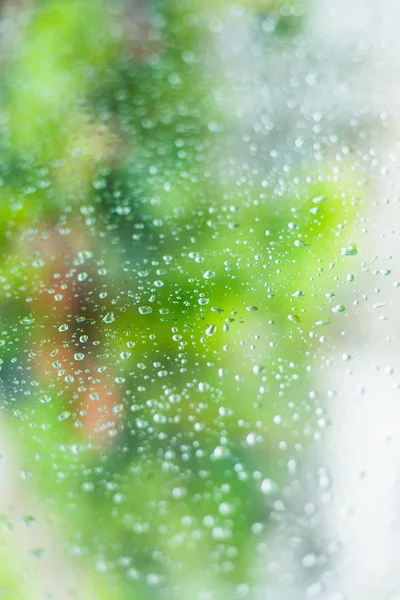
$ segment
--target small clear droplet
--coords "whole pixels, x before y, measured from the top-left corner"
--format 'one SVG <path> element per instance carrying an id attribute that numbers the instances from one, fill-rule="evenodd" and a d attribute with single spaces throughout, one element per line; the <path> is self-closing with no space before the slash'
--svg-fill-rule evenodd
<path id="1" fill-rule="evenodd" d="M 120 216 L 125 216 L 130 214 L 131 210 L 132 209 L 128 206 L 124 206 L 120 205 L 115 208 L 115 212 Z"/>
<path id="2" fill-rule="evenodd" d="M 288 320 L 289 320 L 294 323 L 298 323 L 300 322 L 300 318 L 296 315 L 291 315 L 293 314 L 289 315 L 288 316 Z"/>
<path id="3" fill-rule="evenodd" d="M 352 244 L 351 244 L 347 247 L 341 249 L 341 255 L 344 256 L 353 256 L 357 255 L 358 251 L 357 247 L 355 243 L 354 243 Z"/>
<path id="4" fill-rule="evenodd" d="M 71 415 L 71 412 L 67 411 L 63 411 L 58 417 L 59 422 L 60 421 L 64 421 L 68 419 Z"/>
<path id="5" fill-rule="evenodd" d="M 265 495 L 269 495 L 273 492 L 274 488 L 274 484 L 272 480 L 268 478 L 267 478 L 263 480 L 261 484 L 261 492 Z"/>
<path id="6" fill-rule="evenodd" d="M 336 305 L 332 308 L 332 312 L 337 313 L 343 313 L 346 309 L 347 308 L 343 305 L 339 304 L 337 305 Z"/>
<path id="7" fill-rule="evenodd" d="M 296 247 L 304 249 L 309 247 L 309 244 L 306 243 L 298 239 L 296 240 L 295 240 L 294 244 Z"/>
<path id="8" fill-rule="evenodd" d="M 25 317 L 20 320 L 20 324 L 25 325 L 29 325 L 33 324 L 35 319 L 32 317 Z"/>
<path id="9" fill-rule="evenodd" d="M 104 322 L 107 323 L 113 323 L 115 320 L 115 316 L 113 312 L 108 312 L 103 319 Z"/>

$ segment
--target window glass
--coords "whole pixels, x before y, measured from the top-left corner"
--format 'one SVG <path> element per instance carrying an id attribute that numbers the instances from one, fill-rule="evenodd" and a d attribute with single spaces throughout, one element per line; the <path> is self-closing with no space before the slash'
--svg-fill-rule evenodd
<path id="1" fill-rule="evenodd" d="M 0 484 L 0 597 L 15 600 L 243 600 L 353 600 L 399 600 L 398 547 L 400 453 L 397 301 L 400 276 L 398 255 L 399 45 L 397 28 L 400 6 L 390 0 L 201 0 L 5 0 L 0 3 Z"/>

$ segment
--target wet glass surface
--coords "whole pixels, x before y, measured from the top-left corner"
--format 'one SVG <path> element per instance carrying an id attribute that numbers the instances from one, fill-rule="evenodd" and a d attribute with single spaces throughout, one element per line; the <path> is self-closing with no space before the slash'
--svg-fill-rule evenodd
<path id="1" fill-rule="evenodd" d="M 187 600 L 242 600 L 400 600 L 400 580 L 397 567 L 400 463 L 398 358 L 399 354 L 398 293 L 399 177 L 398 22 L 400 6 L 390 0 L 318 1 L 253 0 L 19 1 L 0 5 L 0 70 L 0 597 L 15 600 Z"/>

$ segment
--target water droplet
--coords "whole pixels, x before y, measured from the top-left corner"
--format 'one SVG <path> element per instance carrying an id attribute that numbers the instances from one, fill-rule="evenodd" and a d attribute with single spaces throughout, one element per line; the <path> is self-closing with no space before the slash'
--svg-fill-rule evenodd
<path id="1" fill-rule="evenodd" d="M 109 312 L 104 316 L 103 320 L 104 322 L 110 324 L 108 323 L 113 323 L 115 320 L 115 316 L 113 312 Z"/>
<path id="2" fill-rule="evenodd" d="M 45 265 L 45 261 L 41 259 L 37 259 L 32 262 L 32 266 L 35 268 L 40 268 L 44 266 Z"/>
<path id="3" fill-rule="evenodd" d="M 210 325 L 206 330 L 206 335 L 211 336 L 215 334 L 217 330 L 217 329 L 216 325 Z"/>
<path id="4" fill-rule="evenodd" d="M 291 315 L 293 314 L 287 316 L 288 320 L 289 320 L 294 323 L 298 323 L 300 322 L 300 318 L 296 315 Z"/>
<path id="5" fill-rule="evenodd" d="M 40 398 L 40 402 L 44 404 L 47 404 L 51 402 L 51 396 L 47 395 L 45 395 Z"/>
<path id="6" fill-rule="evenodd" d="M 25 325 L 30 325 L 34 323 L 35 319 L 32 317 L 25 317 L 20 320 L 20 324 Z"/>
<path id="7" fill-rule="evenodd" d="M 172 490 L 172 494 L 173 498 L 178 499 L 179 499 L 183 498 L 186 494 L 186 490 L 185 488 L 177 487 Z"/>
<path id="8" fill-rule="evenodd" d="M 140 306 L 139 309 L 138 308 L 140 314 L 144 315 L 148 315 L 152 313 L 153 312 L 153 308 L 149 306 Z"/>
<path id="9" fill-rule="evenodd" d="M 386 306 L 386 303 L 382 302 L 377 303 L 373 304 L 373 308 L 376 309 L 382 308 Z"/>
<path id="10" fill-rule="evenodd" d="M 213 278 L 215 276 L 215 272 L 211 270 L 207 270 L 209 271 L 206 271 L 203 275 L 204 278 L 207 279 Z"/>
<path id="11" fill-rule="evenodd" d="M 231 514 L 232 512 L 232 505 L 228 503 L 224 502 L 220 504 L 218 508 L 219 512 L 222 516 L 227 516 Z"/>
<path id="12" fill-rule="evenodd" d="M 181 396 L 178 394 L 171 394 L 168 398 L 169 402 L 172 404 L 180 403 L 181 401 Z"/>
<path id="13" fill-rule="evenodd" d="M 102 190 L 106 188 L 107 186 L 107 180 L 104 178 L 101 178 L 94 180 L 92 183 L 93 188 L 97 190 Z"/>
<path id="14" fill-rule="evenodd" d="M 309 247 L 310 245 L 298 239 L 299 240 L 295 240 L 294 244 L 296 247 L 304 249 Z"/>
<path id="15" fill-rule="evenodd" d="M 346 309 L 347 308 L 343 305 L 340 304 L 336 305 L 332 308 L 332 312 L 337 313 L 341 313 L 345 311 Z"/>
<path id="16" fill-rule="evenodd" d="M 115 209 L 116 214 L 123 216 L 129 215 L 131 211 L 131 208 L 128 206 L 117 206 Z"/>
<path id="17" fill-rule="evenodd" d="M 213 450 L 212 457 L 214 460 L 218 460 L 229 456 L 230 454 L 229 449 L 223 446 L 218 446 Z"/>
<path id="18" fill-rule="evenodd" d="M 58 417 L 59 422 L 60 421 L 64 421 L 68 419 L 71 415 L 71 412 L 67 411 L 63 411 Z"/>
<path id="19" fill-rule="evenodd" d="M 22 516 L 22 521 L 25 525 L 30 526 L 36 524 L 36 520 L 35 517 L 31 516 L 32 515 Z"/>
<path id="20" fill-rule="evenodd" d="M 201 392 L 205 392 L 209 390 L 210 386 L 208 383 L 203 382 L 199 382 L 198 385 L 198 390 Z"/>
<path id="21" fill-rule="evenodd" d="M 302 563 L 303 567 L 307 568 L 311 568 L 315 566 L 317 561 L 316 557 L 315 555 L 310 553 L 310 554 L 305 555 L 302 560 Z"/>
<path id="22" fill-rule="evenodd" d="M 246 443 L 250 446 L 255 446 L 255 445 L 257 442 L 257 434 L 254 432 L 250 432 L 246 437 Z"/>
<path id="23" fill-rule="evenodd" d="M 269 495 L 273 492 L 275 485 L 274 487 L 274 483 L 271 479 L 267 478 L 263 480 L 261 484 L 261 492 L 265 495 Z"/>
<path id="24" fill-rule="evenodd" d="M 355 243 L 353 243 L 346 247 L 342 248 L 341 251 L 341 255 L 346 256 L 353 256 L 357 255 L 358 251 L 358 249 Z"/>

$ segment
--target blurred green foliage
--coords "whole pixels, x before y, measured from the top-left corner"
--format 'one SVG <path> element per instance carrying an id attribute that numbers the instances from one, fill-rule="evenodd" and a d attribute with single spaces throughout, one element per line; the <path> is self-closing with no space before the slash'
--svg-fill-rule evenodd
<path id="1" fill-rule="evenodd" d="M 279 182 L 235 158 L 235 116 L 218 99 L 218 91 L 229 85 L 217 76 L 213 31 L 227 17 L 231 2 L 157 2 L 144 6 L 95 0 L 35 2 L 24 9 L 15 44 L 3 65 L 0 148 L 1 178 L 0 237 L 3 259 L 0 267 L 3 404 L 17 447 L 23 448 L 25 469 L 33 475 L 26 483 L 27 494 L 37 495 L 44 512 L 57 517 L 57 536 L 65 541 L 66 555 L 79 556 L 79 566 L 98 598 L 203 598 L 199 593 L 212 589 L 214 598 L 239 598 L 241 585 L 256 585 L 259 575 L 256 566 L 258 541 L 268 535 L 269 514 L 280 482 L 284 480 L 287 460 L 315 434 L 315 408 L 310 400 L 310 368 L 318 351 L 309 335 L 311 331 L 326 330 L 333 317 L 331 300 L 324 295 L 343 279 L 342 232 L 348 233 L 359 209 L 350 173 L 338 177 L 325 166 L 310 164 L 286 181 L 285 194 L 277 193 Z M 290 19 L 289 3 L 248 1 L 242 3 L 247 15 L 262 16 Z M 10 591 L 17 583 L 5 568 L 0 582 L 11 598 L 28 597 L 25 592 Z M 98 427 L 87 423 L 96 407 L 106 416 Z M 292 19 L 298 19 L 302 11 L 297 3 Z M 254 534 L 254 524 L 261 524 L 262 535 Z"/>

